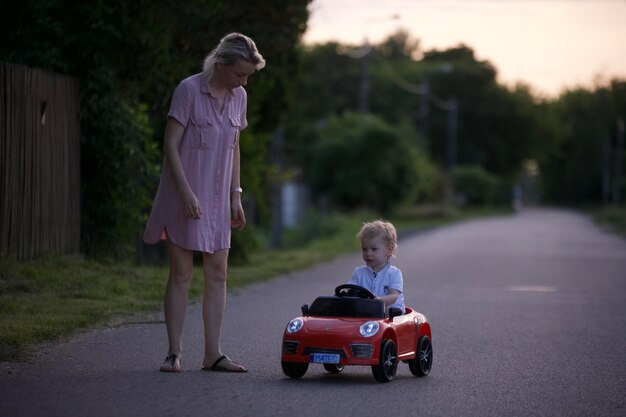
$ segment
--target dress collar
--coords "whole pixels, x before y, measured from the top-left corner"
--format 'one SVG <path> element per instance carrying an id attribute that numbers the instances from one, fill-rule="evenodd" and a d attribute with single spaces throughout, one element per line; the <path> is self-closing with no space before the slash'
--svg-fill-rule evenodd
<path id="1" fill-rule="evenodd" d="M 214 87 L 211 86 L 208 79 L 207 74 L 203 73 L 202 72 L 201 83 L 201 92 L 205 94 L 210 94 L 213 98 L 217 97 L 217 96 L 214 92 Z M 234 89 L 229 89 L 228 91 L 231 96 L 234 96 Z"/>

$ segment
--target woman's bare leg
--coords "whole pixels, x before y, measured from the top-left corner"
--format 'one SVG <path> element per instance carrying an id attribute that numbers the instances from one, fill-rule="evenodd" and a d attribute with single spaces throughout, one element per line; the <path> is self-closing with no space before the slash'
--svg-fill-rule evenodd
<path id="1" fill-rule="evenodd" d="M 203 298 L 203 316 L 205 332 L 205 352 L 203 364 L 204 367 L 210 367 L 216 360 L 222 356 L 221 347 L 221 335 L 226 299 L 226 287 L 228 250 L 221 250 L 211 254 L 207 253 L 203 253 L 203 267 L 205 282 Z M 241 371 L 246 369 L 228 360 L 223 360 L 219 363 L 221 368 Z"/>
<path id="2" fill-rule="evenodd" d="M 193 268 L 193 252 L 179 247 L 169 240 L 167 242 L 169 262 L 169 276 L 164 301 L 164 312 L 169 344 L 169 354 L 177 355 L 180 359 L 183 349 L 182 344 L 183 330 L 187 307 L 188 294 Z M 180 367 L 180 363 L 178 360 L 174 367 Z"/>

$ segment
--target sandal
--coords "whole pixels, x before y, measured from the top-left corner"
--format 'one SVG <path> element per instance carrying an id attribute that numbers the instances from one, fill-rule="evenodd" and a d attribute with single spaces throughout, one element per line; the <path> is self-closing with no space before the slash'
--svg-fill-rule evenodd
<path id="1" fill-rule="evenodd" d="M 171 354 L 166 357 L 166 358 L 163 365 L 160 368 L 160 372 L 181 372 L 181 367 L 180 358 L 175 354 Z M 178 366 L 176 366 L 176 362 L 178 359 Z"/>
<path id="2" fill-rule="evenodd" d="M 244 373 L 248 372 L 247 369 L 233 361 L 225 355 L 223 355 L 215 361 L 211 367 L 203 366 L 201 370 L 212 371 L 223 372 Z M 227 367 L 221 362 L 226 360 L 236 367 L 236 368 Z"/>

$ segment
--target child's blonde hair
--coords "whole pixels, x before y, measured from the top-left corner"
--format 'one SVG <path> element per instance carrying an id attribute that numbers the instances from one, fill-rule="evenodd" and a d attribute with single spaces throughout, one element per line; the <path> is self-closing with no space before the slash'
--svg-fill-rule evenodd
<path id="1" fill-rule="evenodd" d="M 364 238 L 372 238 L 378 236 L 382 236 L 388 245 L 392 257 L 395 256 L 398 248 L 397 241 L 397 233 L 395 228 L 392 223 L 381 220 L 376 220 L 372 222 L 364 222 L 356 237 L 360 240 Z"/>

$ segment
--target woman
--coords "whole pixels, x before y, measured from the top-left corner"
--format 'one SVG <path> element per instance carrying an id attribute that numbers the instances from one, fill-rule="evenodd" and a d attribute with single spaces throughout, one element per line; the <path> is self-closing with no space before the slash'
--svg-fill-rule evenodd
<path id="1" fill-rule="evenodd" d="M 189 286 L 193 268 L 193 251 L 202 252 L 204 281 L 203 310 L 205 349 L 202 369 L 231 372 L 248 372 L 245 368 L 223 354 L 220 345 L 221 333 L 226 297 L 227 260 L 230 246 L 231 228 L 243 229 L 246 223 L 241 201 L 239 133 L 247 126 L 247 97 L 244 88 L 250 75 L 265 66 L 265 62 L 252 39 L 239 33 L 231 33 L 222 38 L 218 46 L 204 59 L 203 72 L 184 79 L 174 91 L 164 135 L 164 162 L 160 183 L 144 235 L 144 242 L 153 244 L 163 239 L 167 241 L 169 264 L 169 275 L 164 302 L 164 311 L 169 344 L 168 355 L 160 370 L 164 372 L 181 372 L 183 326 L 186 314 Z"/>

